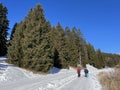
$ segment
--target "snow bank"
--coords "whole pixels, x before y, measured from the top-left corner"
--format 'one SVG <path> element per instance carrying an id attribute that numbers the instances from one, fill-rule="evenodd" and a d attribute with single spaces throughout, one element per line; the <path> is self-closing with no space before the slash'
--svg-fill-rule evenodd
<path id="1" fill-rule="evenodd" d="M 6 72 L 5 74 L 7 66 L 4 62 L 8 59 L 5 57 L 0 57 L 0 83 L 2 81 L 6 81 L 6 77 L 5 79 L 6 74 Z"/>
<path id="2" fill-rule="evenodd" d="M 76 70 L 70 67 L 69 69 L 59 69 L 54 67 L 50 70 L 48 75 L 42 75 L 34 74 L 31 72 L 12 65 L 5 63 L 5 58 L 0 58 L 0 90 L 101 90 L 101 86 L 97 78 L 97 74 L 102 71 L 107 71 L 110 69 L 104 69 L 100 70 L 88 64 L 86 66 L 89 71 L 89 76 L 88 78 L 84 77 L 84 70 L 81 70 L 81 76 L 79 79 L 77 76 Z"/>
<path id="3" fill-rule="evenodd" d="M 6 56 L 2 56 L 4 57 L 0 57 L 0 60 L 6 60 L 7 59 Z"/>
<path id="4" fill-rule="evenodd" d="M 90 73 L 94 73 L 98 71 L 98 69 L 88 64 L 86 66 Z"/>
<path id="5" fill-rule="evenodd" d="M 49 74 L 62 73 L 70 71 L 74 72 L 76 70 L 71 67 L 68 68 L 70 69 L 61 69 L 54 67 L 49 71 Z"/>
<path id="6" fill-rule="evenodd" d="M 0 83 L 2 81 L 6 81 L 5 75 L 6 76 L 4 72 L 4 74 L 0 75 Z"/>

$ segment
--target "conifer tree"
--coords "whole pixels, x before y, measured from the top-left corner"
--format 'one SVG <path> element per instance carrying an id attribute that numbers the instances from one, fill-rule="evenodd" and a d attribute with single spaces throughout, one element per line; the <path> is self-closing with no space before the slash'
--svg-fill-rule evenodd
<path id="1" fill-rule="evenodd" d="M 89 43 L 88 42 L 87 47 L 88 55 L 89 63 L 93 65 L 94 66 L 96 66 L 96 62 L 97 58 L 96 57 L 96 53 L 93 46 Z"/>
<path id="2" fill-rule="evenodd" d="M 74 66 L 76 66 L 78 62 L 78 54 L 79 56 L 78 49 L 79 49 L 76 43 L 76 41 L 75 34 L 72 32 L 74 31 L 72 31 L 67 27 L 66 26 L 65 30 L 67 41 L 66 50 L 67 48 L 67 56 L 69 63 L 68 61 L 69 65 Z M 78 43 L 79 43 L 79 42 L 78 41 Z"/>
<path id="3" fill-rule="evenodd" d="M 57 67 L 61 68 L 65 68 L 68 67 L 67 62 L 66 55 L 67 51 L 66 53 L 66 46 L 65 48 L 66 42 L 65 34 L 64 30 L 60 24 L 59 22 L 58 25 L 56 27 L 57 33 L 56 37 L 56 41 L 54 45 L 55 45 L 56 50 L 57 50 L 59 55 L 57 56 L 59 56 L 56 62 L 60 62 L 58 64 L 59 66 Z"/>
<path id="4" fill-rule="evenodd" d="M 102 54 L 100 49 L 99 48 L 96 52 L 98 60 L 97 61 L 97 66 L 98 68 L 102 68 L 105 67 L 105 62 Z"/>
<path id="5" fill-rule="evenodd" d="M 78 62 L 76 63 L 80 64 L 81 63 L 82 64 L 84 53 L 84 49 L 82 49 L 85 44 L 86 44 L 85 39 L 84 39 L 81 31 L 79 31 L 81 30 L 76 28 L 76 27 L 73 27 L 72 30 L 74 41 L 74 42 L 76 46 L 76 55 L 78 56 L 76 56 L 78 59 L 77 58 Z M 81 60 L 80 61 L 80 59 L 81 59 Z"/>
<path id="6" fill-rule="evenodd" d="M 6 7 L 1 4 L 3 3 L 0 3 L 0 56 L 2 56 L 6 54 L 7 52 L 6 42 L 7 40 L 7 36 L 8 32 L 7 34 L 8 29 L 9 21 L 7 18 L 8 11 Z"/>
<path id="7" fill-rule="evenodd" d="M 8 58 L 9 58 L 8 62 L 11 63 L 12 63 L 18 66 L 22 66 L 22 62 L 21 64 L 23 57 L 23 50 L 22 45 L 23 41 L 22 43 L 24 37 L 23 33 L 24 34 L 23 30 L 24 31 L 26 27 L 25 24 L 25 22 L 20 22 L 22 23 L 17 24 L 17 26 L 14 30 L 14 31 L 11 41 L 11 46 L 9 46 L 8 51 Z"/>
<path id="8" fill-rule="evenodd" d="M 67 62 L 66 62 L 68 65 L 68 69 L 70 65 L 72 66 L 76 66 L 74 65 L 73 64 L 73 63 L 72 62 L 76 60 L 72 60 L 72 56 L 73 58 L 71 51 L 70 53 L 71 48 L 71 44 L 72 44 L 70 41 L 70 34 L 71 32 L 68 26 L 65 28 L 65 32 L 66 42 L 66 47 L 65 45 L 66 49 L 66 56 Z M 72 63 L 72 64 L 71 64 L 71 63 Z"/>
<path id="9" fill-rule="evenodd" d="M 58 40 L 57 41 L 58 37 L 57 39 L 58 33 L 56 27 L 52 27 L 49 33 L 50 42 L 52 47 L 54 48 L 52 49 L 53 55 L 53 66 L 56 67 L 61 68 L 60 60 L 59 59 L 59 55 L 58 48 L 57 50 L 56 44 Z"/>
<path id="10" fill-rule="evenodd" d="M 17 25 L 17 23 L 15 23 L 11 32 L 10 40 L 12 40 L 13 36 L 13 35 L 15 32 Z"/>
<path id="11" fill-rule="evenodd" d="M 87 46 L 86 45 L 82 45 L 81 48 L 81 61 L 83 66 L 86 67 L 86 63 L 87 65 L 89 63 L 88 56 Z"/>
<path id="12" fill-rule="evenodd" d="M 53 58 L 51 50 L 52 52 L 52 47 L 50 46 L 49 37 L 49 32 L 51 27 L 49 21 L 46 20 L 44 14 L 43 10 L 40 4 L 38 4 L 34 9 L 30 9 L 29 13 L 28 14 L 23 21 L 19 24 L 17 26 L 15 29 L 15 33 L 13 35 L 12 44 L 9 48 L 9 60 L 10 62 L 25 68 L 32 69 L 38 71 L 47 72 L 53 65 Z M 16 49 L 13 49 L 14 48 Z M 11 51 L 12 50 L 14 51 Z"/>
<path id="13" fill-rule="evenodd" d="M 51 55 L 52 55 L 51 48 L 49 41 L 49 40 L 48 36 L 47 36 L 51 26 L 50 27 L 50 23 L 47 21 L 46 21 L 43 10 L 40 4 L 39 4 L 33 9 L 31 9 L 27 17 L 26 18 L 26 29 L 24 35 L 25 36 L 23 46 L 24 50 L 23 48 L 24 55 L 25 55 L 23 59 L 24 63 L 24 67 L 28 67 L 30 69 L 35 69 L 37 71 L 41 71 L 45 72 L 49 70 L 53 65 Z"/>

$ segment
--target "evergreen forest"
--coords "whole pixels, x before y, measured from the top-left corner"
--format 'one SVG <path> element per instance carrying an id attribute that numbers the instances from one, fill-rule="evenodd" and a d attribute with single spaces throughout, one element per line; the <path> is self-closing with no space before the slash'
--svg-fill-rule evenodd
<path id="1" fill-rule="evenodd" d="M 41 5 L 37 4 L 35 8 L 31 8 L 25 18 L 20 22 L 15 23 L 12 29 L 10 39 L 8 42 L 7 38 L 9 27 L 8 28 L 9 22 L 7 18 L 8 11 L 6 7 L 2 5 L 2 2 L 0 5 L 0 56 L 2 56 L 7 55 L 8 59 L 8 61 L 7 62 L 23 68 L 40 72 L 48 72 L 52 67 L 63 68 L 69 68 L 69 66 L 75 67 L 79 64 L 81 64 L 85 68 L 86 64 L 90 64 L 98 68 L 103 68 L 106 66 L 112 67 L 118 64 L 120 64 L 120 55 L 116 54 L 107 53 L 103 52 L 102 53 L 100 49 L 95 50 L 93 45 L 86 41 L 80 29 L 75 27 L 74 25 L 74 27 L 70 29 L 67 25 L 64 29 L 62 26 L 59 21 L 56 26 L 52 26 L 50 22 L 50 21 L 45 18 L 44 11 Z M 9 46 L 8 44 L 9 41 Z"/>

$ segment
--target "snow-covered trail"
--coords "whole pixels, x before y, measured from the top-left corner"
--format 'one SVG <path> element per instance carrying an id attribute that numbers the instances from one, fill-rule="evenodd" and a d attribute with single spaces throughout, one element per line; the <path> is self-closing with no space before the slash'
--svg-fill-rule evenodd
<path id="1" fill-rule="evenodd" d="M 67 86 L 60 89 L 63 90 L 89 90 L 87 89 L 91 90 L 95 90 L 94 89 L 93 87 L 89 87 L 92 85 L 90 81 L 91 80 L 87 80 L 90 78 L 80 77 L 82 78 L 77 78 L 70 83 L 66 85 Z M 83 84 L 84 82 L 84 86 Z M 74 84 L 74 88 L 73 86 Z M 91 85 L 90 86 L 90 84 L 91 84 Z"/>
<path id="2" fill-rule="evenodd" d="M 84 77 L 84 73 L 82 69 L 81 73 L 81 77 L 79 78 L 77 77 L 76 70 L 72 68 L 68 69 L 70 70 L 64 69 L 58 70 L 57 73 L 52 73 L 47 75 L 43 75 L 33 74 L 33 73 L 12 65 L 5 63 L 5 58 L 0 58 L 0 90 L 101 90 L 101 86 L 98 80 L 97 79 L 96 74 L 100 71 L 95 68 L 89 65 L 87 66 L 90 72 L 89 74 L 89 78 Z M 56 72 L 54 68 L 52 72 Z"/>
<path id="3" fill-rule="evenodd" d="M 71 81 L 71 79 L 73 79 L 77 76 L 72 74 L 71 76 L 71 72 L 67 72 L 66 74 L 64 73 L 62 73 L 51 75 L 42 76 L 38 77 L 40 76 L 33 78 L 27 78 L 21 79 L 17 81 L 11 82 L 5 82 L 1 83 L 0 88 L 0 90 L 33 90 L 38 89 L 38 88 L 43 90 L 44 89 L 53 89 L 57 88 L 61 86 L 65 83 Z"/>
<path id="4" fill-rule="evenodd" d="M 67 81 L 74 77 L 74 75 L 70 76 L 70 73 L 66 73 L 65 75 L 62 75 L 64 73 L 53 75 L 44 76 L 40 77 L 42 76 L 30 79 L 27 78 L 12 82 L 7 82 L 3 83 L 0 85 L 1 89 L 0 90 L 34 90 L 39 88 L 40 90 L 40 88 L 43 89 L 48 89 L 52 88 L 53 89 L 62 85 L 63 85 L 63 83 L 67 82 Z M 70 79 L 68 79 L 69 77 Z"/>
<path id="5" fill-rule="evenodd" d="M 80 78 L 77 78 L 70 83 L 69 83 L 65 86 L 59 89 L 62 90 L 101 90 L 101 86 L 99 82 L 98 83 L 97 79 L 92 76 L 91 76 L 88 78 L 87 78 L 82 75 Z"/>

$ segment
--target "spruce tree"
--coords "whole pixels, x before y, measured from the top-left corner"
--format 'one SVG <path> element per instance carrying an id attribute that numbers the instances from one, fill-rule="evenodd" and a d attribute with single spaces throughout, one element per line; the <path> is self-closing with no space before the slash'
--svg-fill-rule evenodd
<path id="1" fill-rule="evenodd" d="M 15 23 L 11 32 L 10 40 L 12 40 L 13 36 L 13 35 L 15 32 L 17 25 L 17 23 Z"/>
<path id="2" fill-rule="evenodd" d="M 77 45 L 75 36 L 74 32 L 70 30 L 70 29 L 66 27 L 65 31 L 66 31 L 67 45 L 66 46 L 68 47 L 66 47 L 68 54 L 67 52 L 67 57 L 69 61 L 69 65 L 74 66 L 76 66 L 78 62 L 78 58 L 79 54 L 78 51 L 79 49 Z M 78 43 L 79 43 L 79 42 L 78 41 Z"/>
<path id="3" fill-rule="evenodd" d="M 35 70 L 38 71 L 47 72 L 53 65 L 53 60 L 52 47 L 50 46 L 49 33 L 49 32 L 51 28 L 49 21 L 46 20 L 44 14 L 43 10 L 40 4 L 38 4 L 34 9 L 30 9 L 29 13 L 28 14 L 22 22 L 16 25 L 15 32 L 14 32 L 12 40 L 11 39 L 12 44 L 9 48 L 9 62 L 10 62 L 22 67 Z"/>
<path id="4" fill-rule="evenodd" d="M 58 37 L 57 39 L 58 33 L 56 27 L 52 27 L 49 33 L 50 42 L 52 47 L 54 48 L 52 49 L 53 55 L 53 66 L 56 67 L 60 68 L 61 66 L 59 59 L 59 53 L 57 47 L 56 48 L 56 43 L 58 40 L 57 41 Z"/>
<path id="5" fill-rule="evenodd" d="M 24 31 L 26 27 L 25 24 L 25 22 L 19 22 L 21 23 L 17 24 L 17 26 L 14 30 L 14 32 L 11 38 L 12 38 L 10 42 L 11 42 L 11 46 L 9 46 L 8 51 L 8 62 L 11 63 L 16 64 L 14 65 L 20 66 L 23 64 L 21 63 L 23 58 L 23 50 L 22 45 L 23 41 L 22 43 L 24 37 L 23 33 L 24 34 L 23 30 Z"/>
<path id="6" fill-rule="evenodd" d="M 8 33 L 7 34 L 8 29 L 9 21 L 7 18 L 8 11 L 6 7 L 1 4 L 3 3 L 0 3 L 0 56 L 6 55 L 7 51 L 6 43 L 7 41 L 7 35 Z"/>
<path id="7" fill-rule="evenodd" d="M 77 50 L 75 50 L 75 54 L 76 56 L 74 57 L 77 57 L 77 64 L 80 64 L 81 63 L 82 65 L 84 53 L 84 49 L 81 48 L 85 45 L 85 42 L 86 44 L 84 37 L 83 39 L 82 31 L 81 33 L 80 29 L 78 29 L 75 27 L 72 28 L 73 40 L 75 45 L 74 46 L 76 47 L 73 47 Z M 80 61 L 80 59 L 81 59 L 81 60 Z"/>
<path id="8" fill-rule="evenodd" d="M 98 65 L 96 64 L 97 62 L 96 63 L 97 58 L 96 57 L 96 53 L 93 46 L 89 43 L 88 42 L 87 47 L 88 55 L 89 63 L 94 66 Z"/>
<path id="9" fill-rule="evenodd" d="M 56 51 L 58 52 L 58 56 L 59 56 L 57 60 L 58 61 L 54 61 L 58 63 L 57 67 L 62 68 L 67 68 L 68 66 L 66 56 L 67 51 L 66 53 L 66 46 L 65 48 L 66 42 L 65 33 L 63 28 L 62 27 L 60 23 L 58 23 L 58 26 L 57 24 L 56 29 L 57 33 L 55 39 L 56 37 L 56 42 L 54 43 Z"/>
<path id="10" fill-rule="evenodd" d="M 23 51 L 24 56 L 23 59 L 23 67 L 30 68 L 28 69 L 33 69 L 37 71 L 41 71 L 46 72 L 53 66 L 52 55 L 51 49 L 52 49 L 50 45 L 49 40 L 48 34 L 51 27 L 50 24 L 45 18 L 43 10 L 40 4 L 39 4 L 33 9 L 31 9 L 27 16 L 25 20 L 26 22 L 26 29 L 24 34 L 25 38 L 24 36 Z"/>
<path id="11" fill-rule="evenodd" d="M 82 66 L 86 67 L 86 63 L 87 65 L 89 63 L 88 56 L 87 46 L 86 45 L 82 45 L 81 48 L 81 58 Z"/>
<path id="12" fill-rule="evenodd" d="M 102 54 L 100 49 L 99 48 L 96 52 L 97 56 L 97 66 L 98 68 L 102 68 L 105 67 L 105 62 Z"/>

